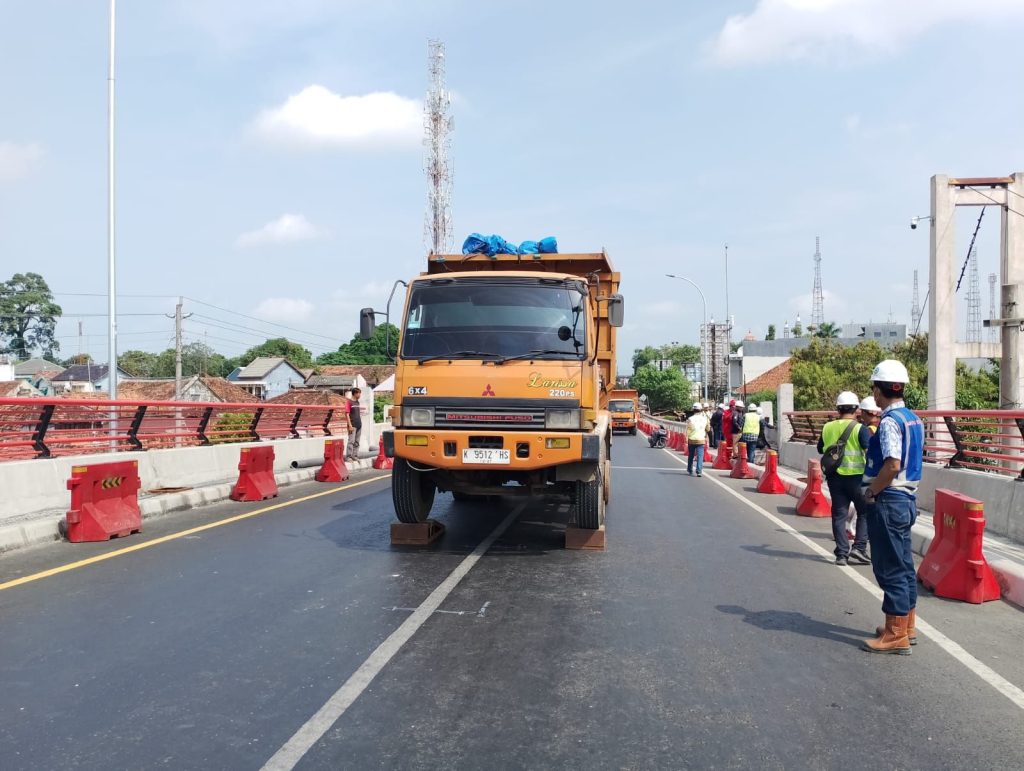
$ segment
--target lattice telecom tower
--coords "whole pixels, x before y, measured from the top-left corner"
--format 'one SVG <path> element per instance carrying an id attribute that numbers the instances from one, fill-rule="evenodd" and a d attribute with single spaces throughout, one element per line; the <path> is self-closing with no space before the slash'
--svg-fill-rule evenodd
<path id="1" fill-rule="evenodd" d="M 912 334 L 918 335 L 922 316 L 922 311 L 920 303 L 918 276 L 918 270 L 915 269 L 913 273 L 913 292 L 912 297 L 911 320 Z"/>
<path id="2" fill-rule="evenodd" d="M 997 314 L 996 295 L 997 273 L 989 273 L 988 280 L 990 293 L 989 314 L 989 319 L 994 319 L 999 318 Z M 990 326 L 988 330 L 989 342 L 999 342 L 999 332 L 998 328 L 994 326 Z"/>
<path id="3" fill-rule="evenodd" d="M 453 241 L 451 214 L 452 170 L 449 156 L 451 147 L 451 133 L 453 129 L 453 121 L 450 115 L 451 96 L 445 85 L 445 44 L 438 40 L 428 40 L 428 62 L 430 82 L 424 105 L 424 118 L 426 155 L 423 163 L 428 181 L 428 202 L 425 220 L 425 238 L 431 253 L 442 254 L 450 252 Z"/>
<path id="4" fill-rule="evenodd" d="M 965 342 L 972 343 L 980 343 L 982 326 L 980 307 L 981 300 L 980 293 L 980 287 L 976 248 L 972 248 L 969 257 L 969 283 L 966 301 L 968 307 Z"/>
<path id="5" fill-rule="evenodd" d="M 813 300 L 811 324 L 818 330 L 824 322 L 823 301 L 823 293 L 821 275 L 821 266 L 820 237 L 816 237 L 816 243 L 814 259 L 815 265 L 815 269 L 813 293 Z"/>

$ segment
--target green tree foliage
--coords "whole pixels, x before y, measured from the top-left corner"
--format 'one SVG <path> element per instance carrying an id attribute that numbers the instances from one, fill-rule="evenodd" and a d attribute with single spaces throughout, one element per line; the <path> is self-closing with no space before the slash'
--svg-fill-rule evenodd
<path id="1" fill-rule="evenodd" d="M 835 339 L 839 337 L 841 331 L 839 326 L 832 322 L 823 322 L 814 332 L 815 337 L 827 339 Z"/>
<path id="2" fill-rule="evenodd" d="M 773 324 L 769 324 L 767 329 L 767 333 L 764 340 L 771 341 L 776 339 L 776 326 Z"/>
<path id="3" fill-rule="evenodd" d="M 389 409 L 393 404 L 394 400 L 392 394 L 381 396 L 374 394 L 374 422 L 379 424 L 383 422 L 385 410 Z"/>
<path id="4" fill-rule="evenodd" d="M 905 400 L 909 408 L 918 410 L 927 408 L 928 374 L 928 335 L 917 335 L 886 350 L 874 341 L 865 341 L 853 346 L 844 346 L 831 340 L 814 338 L 809 346 L 794 353 L 792 372 L 795 408 L 799 410 L 821 410 L 833 408 L 835 398 L 841 390 L 850 390 L 862 397 L 870 394 L 870 374 L 880 360 L 892 358 L 902 361 L 907 367 L 911 381 L 906 390 Z M 958 361 L 956 371 L 956 409 L 995 409 L 998 405 L 998 367 L 991 366 L 977 373 Z"/>
<path id="5" fill-rule="evenodd" d="M 60 346 L 54 336 L 56 323 L 63 310 L 54 301 L 52 293 L 41 275 L 30 272 L 16 274 L 8 281 L 0 283 L 0 350 L 5 350 L 20 359 L 29 358 L 33 351 L 37 351 L 47 358 L 52 358 Z"/>
<path id="6" fill-rule="evenodd" d="M 119 365 L 132 376 L 142 378 L 170 378 L 175 376 L 175 349 L 167 349 L 159 354 L 137 350 L 126 351 L 119 356 Z M 197 374 L 203 374 L 218 377 L 225 377 L 234 367 L 233 362 L 203 343 L 198 341 L 182 346 L 182 377 L 190 377 Z"/>
<path id="7" fill-rule="evenodd" d="M 258 357 L 284 357 L 293 365 L 298 368 L 313 368 L 313 358 L 311 352 L 304 347 L 285 338 L 269 339 L 262 344 L 249 349 L 236 359 L 234 363 L 240 366 L 246 366 Z"/>
<path id="8" fill-rule="evenodd" d="M 393 362 L 398 349 L 400 330 L 387 322 L 376 327 L 373 338 L 369 340 L 363 340 L 358 334 L 354 335 L 351 341 L 339 347 L 338 351 L 323 354 L 317 358 L 316 363 L 320 365 L 367 364 L 389 364 Z M 390 346 L 390 352 L 386 349 Z M 386 347 L 386 337 L 388 342 Z"/>
<path id="9" fill-rule="evenodd" d="M 803 333 L 803 327 L 799 321 L 792 327 L 792 333 L 794 337 L 802 337 Z"/>
<path id="10" fill-rule="evenodd" d="M 121 368 L 133 377 L 142 378 L 147 378 L 152 377 L 159 354 L 138 350 L 128 350 L 120 354 L 118 358 L 118 363 Z"/>
<path id="11" fill-rule="evenodd" d="M 632 388 L 647 396 L 649 409 L 653 412 L 681 411 L 690 406 L 691 386 L 678 369 L 660 370 L 648 365 L 637 369 L 630 382 Z"/>
<path id="12" fill-rule="evenodd" d="M 87 364 L 91 364 L 95 363 L 91 355 L 85 353 L 80 354 L 76 354 L 58 362 L 64 367 L 69 367 L 74 365 Z"/>
<path id="13" fill-rule="evenodd" d="M 701 357 L 699 346 L 686 344 L 681 345 L 665 344 L 659 347 L 647 346 L 635 350 L 632 360 L 634 372 L 656 360 L 670 360 L 674 367 L 678 368 L 684 364 L 699 362 Z"/>

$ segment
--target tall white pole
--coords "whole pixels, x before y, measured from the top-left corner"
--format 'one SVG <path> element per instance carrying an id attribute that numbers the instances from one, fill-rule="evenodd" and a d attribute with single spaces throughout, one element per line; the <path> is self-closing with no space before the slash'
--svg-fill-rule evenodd
<path id="1" fill-rule="evenodd" d="M 108 376 L 110 400 L 117 400 L 117 351 L 116 328 L 116 277 L 115 254 L 115 156 L 114 141 L 115 55 L 115 26 L 116 0 L 110 0 L 109 9 L 109 61 L 108 84 L 108 217 L 107 230 L 108 252 L 108 315 L 109 319 L 108 342 Z"/>
<path id="2" fill-rule="evenodd" d="M 725 289 L 727 337 L 726 344 L 727 395 L 731 395 L 732 386 L 731 377 L 731 331 L 732 319 L 729 312 L 729 289 L 728 266 L 728 243 L 724 245 L 725 262 Z"/>
<path id="3" fill-rule="evenodd" d="M 702 300 L 703 308 L 703 323 L 704 334 L 706 334 L 707 328 L 707 304 L 705 295 L 699 286 L 692 280 L 683 276 L 679 276 L 672 274 L 665 274 L 668 277 L 685 281 L 692 285 L 698 292 Z M 703 398 L 707 402 L 708 394 L 707 365 L 705 358 L 703 338 L 701 340 L 701 358 L 703 389 Z"/>

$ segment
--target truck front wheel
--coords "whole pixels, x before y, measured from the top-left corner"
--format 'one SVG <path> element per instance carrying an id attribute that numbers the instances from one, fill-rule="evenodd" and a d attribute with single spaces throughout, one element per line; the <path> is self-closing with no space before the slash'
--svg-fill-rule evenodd
<path id="1" fill-rule="evenodd" d="M 436 488 L 428 472 L 419 471 L 411 467 L 405 459 L 395 458 L 392 475 L 392 494 L 396 515 L 400 522 L 411 524 L 419 523 L 426 520 L 432 507 Z"/>
<path id="2" fill-rule="evenodd" d="M 604 523 L 605 515 L 605 496 L 603 468 L 599 465 L 594 479 L 589 481 L 576 481 L 575 502 L 577 524 L 578 528 L 595 530 L 600 528 Z"/>

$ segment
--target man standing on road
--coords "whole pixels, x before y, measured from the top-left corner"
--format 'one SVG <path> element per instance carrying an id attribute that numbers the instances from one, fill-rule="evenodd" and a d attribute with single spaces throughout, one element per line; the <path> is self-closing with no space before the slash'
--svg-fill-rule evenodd
<path id="1" fill-rule="evenodd" d="M 719 404 L 710 417 L 710 422 L 711 432 L 709 438 L 711 449 L 717 449 L 721 436 L 724 404 Z"/>
<path id="2" fill-rule="evenodd" d="M 831 499 L 832 529 L 835 545 L 836 565 L 845 566 L 851 560 L 860 564 L 871 564 L 867 551 L 868 536 L 862 485 L 865 468 L 865 454 L 871 438 L 870 430 L 855 419 L 859 404 L 857 395 L 847 390 L 838 395 L 836 402 L 839 418 L 826 423 L 817 444 L 818 452 L 823 454 L 827 448 L 841 444 L 842 460 L 835 472 L 827 475 L 826 479 Z M 852 551 L 846 529 L 851 502 L 857 513 L 856 529 Z"/>
<path id="3" fill-rule="evenodd" d="M 885 625 L 876 629 L 877 637 L 862 642 L 862 648 L 870 652 L 908 654 L 916 640 L 915 622 L 917 594 L 917 583 L 911 545 L 911 529 L 916 519 L 916 490 L 921 479 L 924 434 L 921 420 L 904 405 L 904 394 L 909 377 L 906 367 L 898 360 L 885 360 L 878 364 L 872 374 L 873 395 L 882 412 L 878 430 L 870 439 L 864 476 L 866 509 L 874 575 L 884 594 L 882 609 L 885 614 Z"/>
<path id="4" fill-rule="evenodd" d="M 745 416 L 744 407 L 744 402 L 741 400 L 736 400 L 731 410 L 731 416 L 729 430 L 731 438 L 730 443 L 731 453 L 731 457 L 735 458 L 738 457 L 738 445 L 741 440 L 742 430 Z"/>
<path id="5" fill-rule="evenodd" d="M 361 389 L 357 388 L 353 388 L 351 392 L 351 397 L 348 401 L 349 407 L 349 438 L 348 445 L 346 449 L 346 460 L 358 460 L 359 454 L 359 447 L 362 429 L 361 409 L 360 405 Z"/>
<path id="6" fill-rule="evenodd" d="M 746 456 L 749 463 L 753 463 L 755 459 L 755 455 L 758 437 L 761 429 L 761 419 L 752 403 L 747 409 L 743 417 L 740 441 L 745 444 Z"/>
<path id="7" fill-rule="evenodd" d="M 710 427 L 709 420 L 700 403 L 694 403 L 692 413 L 686 421 L 686 426 L 688 449 L 688 461 L 687 466 L 688 474 L 693 475 L 694 460 L 696 456 L 696 475 L 701 478 L 703 468 L 705 449 L 705 444 Z"/>

